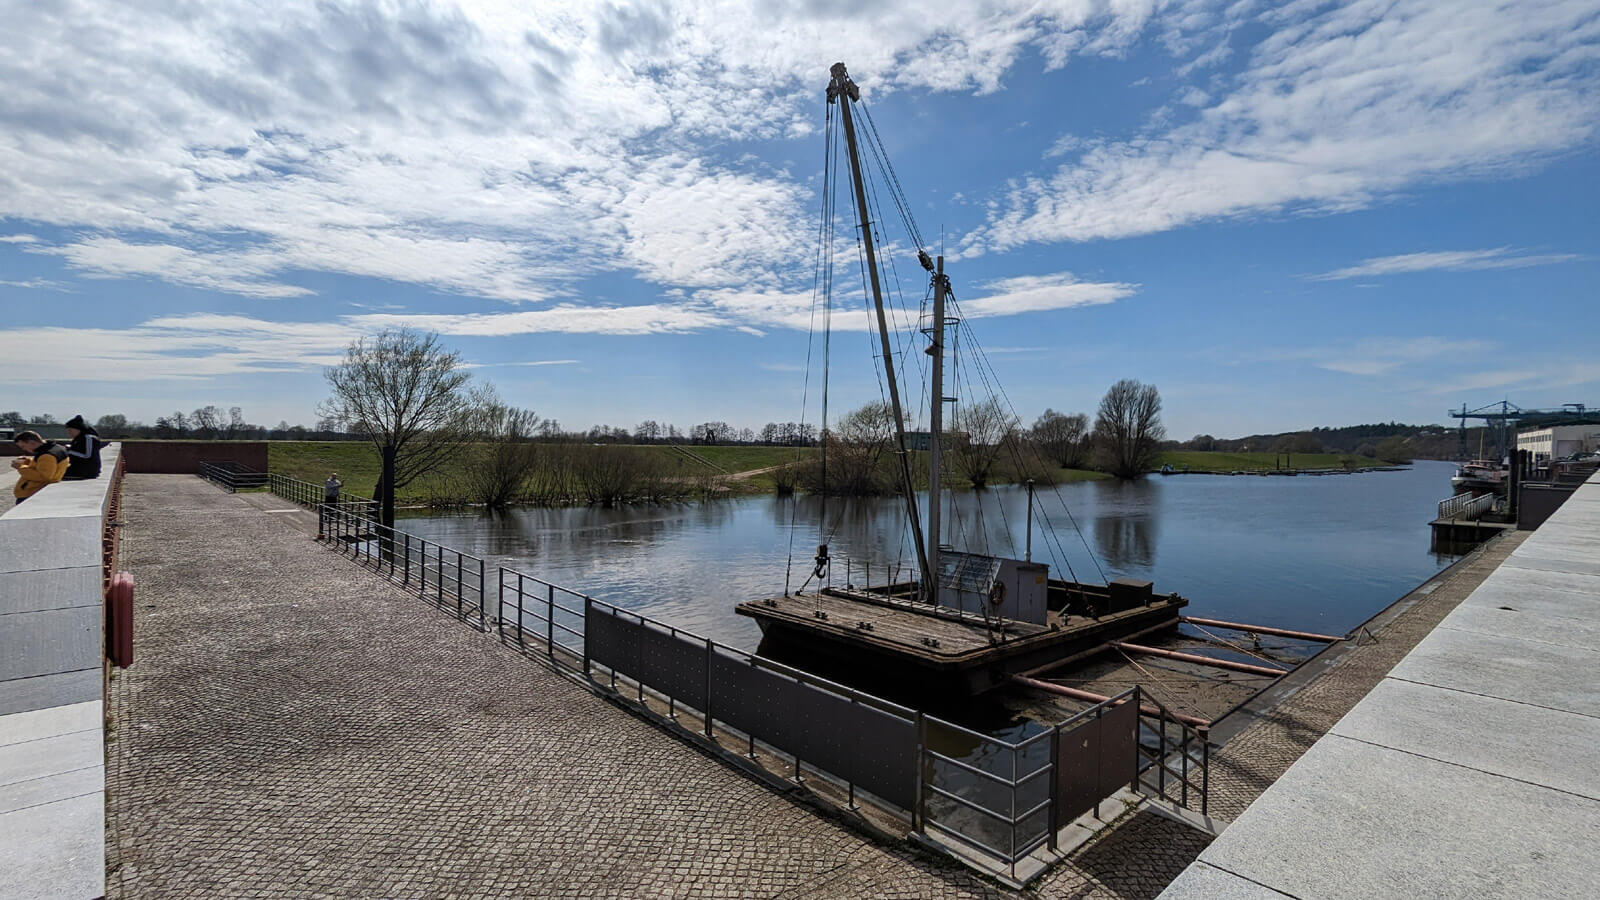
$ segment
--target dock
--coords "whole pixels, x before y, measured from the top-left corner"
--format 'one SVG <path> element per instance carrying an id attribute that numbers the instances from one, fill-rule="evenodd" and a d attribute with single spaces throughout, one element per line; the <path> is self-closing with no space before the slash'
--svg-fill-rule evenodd
<path id="1" fill-rule="evenodd" d="M 1160 896 L 1167 898 L 1244 897 L 1328 897 L 1407 898 L 1422 896 L 1561 898 L 1592 895 L 1600 870 L 1592 836 L 1600 833 L 1600 476 L 1592 476 L 1532 533 L 1369 692 L 1278 779 Z"/>

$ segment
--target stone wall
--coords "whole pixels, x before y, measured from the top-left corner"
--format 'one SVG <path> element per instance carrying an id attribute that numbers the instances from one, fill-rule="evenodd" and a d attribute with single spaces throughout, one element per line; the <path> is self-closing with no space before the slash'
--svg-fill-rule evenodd
<path id="1" fill-rule="evenodd" d="M 105 515 L 120 448 L 114 443 L 103 450 L 103 474 L 99 479 L 52 484 L 0 516 L 0 833 L 8 836 L 0 845 L 0 884 L 29 888 L 50 885 L 50 896 L 99 897 L 104 891 L 104 794 L 102 541 Z"/>
<path id="2" fill-rule="evenodd" d="M 200 461 L 233 461 L 254 471 L 268 472 L 268 443 L 263 441 L 127 441 L 123 443 L 128 474 L 195 474 L 197 465 Z"/>

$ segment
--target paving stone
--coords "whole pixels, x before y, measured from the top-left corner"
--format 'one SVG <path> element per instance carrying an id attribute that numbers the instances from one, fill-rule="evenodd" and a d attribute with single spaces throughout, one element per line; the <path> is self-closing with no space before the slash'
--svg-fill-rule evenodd
<path id="1" fill-rule="evenodd" d="M 1600 652 L 1506 635 L 1495 635 L 1440 628 L 1430 635 L 1392 671 L 1392 677 L 1600 717 Z"/>
<path id="2" fill-rule="evenodd" d="M 1600 867 L 1592 842 L 1600 830 L 1600 805 L 1587 798 L 1337 736 L 1327 737 L 1300 759 L 1282 779 L 1207 849 L 1204 861 L 1296 897 L 1397 897 L 1564 898 L 1591 895 Z M 1469 896 L 1448 892 L 1470 886 Z"/>
<path id="3" fill-rule="evenodd" d="M 1184 898 L 1188 900 L 1266 900 L 1278 900 L 1291 896 L 1256 883 L 1203 862 L 1198 862 L 1190 867 L 1161 894 L 1161 898 Z"/>
<path id="4" fill-rule="evenodd" d="M 264 515 L 260 494 L 248 502 L 189 476 L 133 475 L 124 489 L 123 567 L 138 577 L 138 664 L 114 674 L 107 701 L 114 721 L 108 748 L 108 897 L 716 897 L 1000 897 L 1014 894 L 963 867 L 894 841 L 880 844 L 664 732 L 311 541 L 287 515 Z M 1126 815 L 1030 887 L 1029 895 L 1053 898 L 1153 897 L 1205 847 L 1207 836 L 1152 813 Z"/>
<path id="5" fill-rule="evenodd" d="M 1335 734 L 1600 800 L 1600 718 L 1388 678 L 1332 729 Z"/>

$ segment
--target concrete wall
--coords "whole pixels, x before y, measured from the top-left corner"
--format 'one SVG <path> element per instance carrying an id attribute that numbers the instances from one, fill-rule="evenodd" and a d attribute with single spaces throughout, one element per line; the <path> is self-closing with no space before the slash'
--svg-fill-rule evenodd
<path id="1" fill-rule="evenodd" d="M 123 445 L 128 474 L 194 474 L 200 461 L 232 461 L 254 470 L 264 472 L 268 470 L 268 444 L 263 441 L 124 441 Z"/>
<path id="2" fill-rule="evenodd" d="M 1524 482 L 1519 489 L 1517 516 L 1517 522 L 1519 530 L 1535 530 L 1566 502 L 1576 489 L 1577 485 L 1557 485 Z"/>
<path id="3" fill-rule="evenodd" d="M 115 443 L 103 451 L 104 470 L 100 479 L 55 483 L 0 515 L 0 836 L 0 895 L 94 897 L 104 894 L 104 807 L 102 535 L 111 484 L 120 449 Z"/>

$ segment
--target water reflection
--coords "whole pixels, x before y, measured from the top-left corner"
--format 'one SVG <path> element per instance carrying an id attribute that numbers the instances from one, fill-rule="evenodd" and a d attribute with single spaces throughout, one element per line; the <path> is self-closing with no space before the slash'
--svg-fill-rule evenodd
<path id="1" fill-rule="evenodd" d="M 1431 551 L 1428 525 L 1439 499 L 1449 494 L 1450 464 L 1421 462 L 1409 471 L 1309 478 L 1262 478 L 1184 475 L 1127 484 L 1092 482 L 1043 489 L 1033 532 L 1033 558 L 1088 580 L 1126 576 L 1153 580 L 1158 592 L 1176 591 L 1190 598 L 1194 614 L 1342 634 L 1454 559 Z M 523 509 L 499 516 L 459 515 L 407 519 L 401 527 L 451 547 L 564 584 L 751 651 L 761 637 L 753 622 L 732 612 L 737 602 L 781 593 L 804 582 L 818 541 L 830 543 L 835 580 L 880 581 L 916 570 L 901 499 L 828 499 L 825 519 L 821 497 L 751 498 L 638 508 Z M 1026 492 L 1021 488 L 1003 487 L 946 496 L 946 541 L 960 548 L 1021 557 L 1026 545 Z"/>

